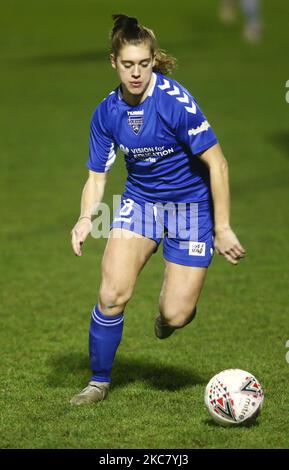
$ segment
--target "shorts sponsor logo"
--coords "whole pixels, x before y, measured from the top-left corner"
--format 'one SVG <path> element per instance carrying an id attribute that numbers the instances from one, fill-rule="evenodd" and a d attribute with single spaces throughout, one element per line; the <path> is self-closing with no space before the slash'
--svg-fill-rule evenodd
<path id="1" fill-rule="evenodd" d="M 201 125 L 196 128 L 193 128 L 188 131 L 188 135 L 194 135 L 194 136 L 202 132 L 203 132 L 207 131 L 210 127 L 210 125 L 207 120 L 206 120 L 202 122 Z"/>
<path id="2" fill-rule="evenodd" d="M 189 255 L 196 256 L 205 256 L 206 244 L 207 243 L 199 242 L 189 242 Z"/>

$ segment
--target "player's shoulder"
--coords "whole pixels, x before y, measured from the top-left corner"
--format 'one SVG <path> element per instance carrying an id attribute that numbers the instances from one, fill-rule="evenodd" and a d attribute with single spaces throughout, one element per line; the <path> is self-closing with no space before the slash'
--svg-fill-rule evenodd
<path id="1" fill-rule="evenodd" d="M 159 111 L 168 114 L 168 111 L 170 111 L 174 114 L 179 113 L 185 111 L 189 113 L 195 113 L 196 106 L 195 99 L 191 93 L 181 84 L 176 80 L 170 77 L 159 74 L 157 74 L 157 81 L 156 85 L 157 91 L 157 99 Z"/>
<path id="2" fill-rule="evenodd" d="M 92 121 L 96 123 L 103 122 L 109 122 L 109 120 L 114 114 L 116 108 L 116 104 L 118 99 L 118 89 L 114 89 L 116 90 L 111 91 L 94 109 L 92 116 Z"/>

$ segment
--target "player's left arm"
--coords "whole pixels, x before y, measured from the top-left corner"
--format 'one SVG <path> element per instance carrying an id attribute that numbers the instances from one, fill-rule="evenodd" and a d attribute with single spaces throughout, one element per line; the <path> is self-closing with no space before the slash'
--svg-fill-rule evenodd
<path id="1" fill-rule="evenodd" d="M 215 233 L 214 246 L 217 253 L 222 255 L 231 263 L 235 265 L 237 264 L 239 259 L 245 256 L 245 250 L 232 229 L 230 225 L 230 200 L 229 177 L 228 165 L 222 151 L 221 146 L 217 143 L 200 154 L 199 153 L 199 158 L 206 164 L 209 169 L 211 190 L 213 199 L 214 209 L 214 229 Z"/>
<path id="2" fill-rule="evenodd" d="M 187 107 L 180 102 L 176 103 L 172 115 L 173 128 L 175 129 L 176 137 L 189 148 L 193 155 L 197 155 L 209 167 L 211 189 L 214 206 L 214 215 L 215 237 L 214 244 L 216 252 L 224 256 L 231 264 L 237 264 L 239 259 L 245 255 L 245 251 L 230 226 L 230 202 L 229 181 L 228 166 L 214 132 L 210 124 L 197 103 L 189 93 L 183 92 L 189 102 Z"/>

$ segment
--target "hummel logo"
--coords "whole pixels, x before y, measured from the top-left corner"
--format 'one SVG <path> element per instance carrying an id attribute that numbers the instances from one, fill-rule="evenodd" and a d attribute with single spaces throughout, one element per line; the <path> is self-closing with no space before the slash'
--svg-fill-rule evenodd
<path id="1" fill-rule="evenodd" d="M 164 90 L 170 88 L 170 84 L 168 80 L 166 79 L 164 79 L 164 81 L 163 85 L 159 85 L 158 87 L 162 90 Z"/>
<path id="2" fill-rule="evenodd" d="M 172 96 L 175 96 L 178 101 L 182 103 L 189 104 L 191 104 L 191 106 L 185 106 L 186 111 L 189 113 L 196 114 L 197 110 L 197 108 L 195 104 L 188 95 L 181 90 L 175 85 L 173 85 L 173 89 L 171 89 L 171 85 L 170 82 L 166 79 L 164 79 L 162 85 L 158 85 L 158 88 L 162 90 L 166 90 L 166 93 Z"/>
<path id="3" fill-rule="evenodd" d="M 174 90 L 166 92 L 168 93 L 168 94 L 172 96 L 175 95 L 179 95 L 180 93 L 180 92 L 179 88 L 174 85 Z"/>
<path id="4" fill-rule="evenodd" d="M 127 111 L 127 114 L 130 116 L 142 116 L 144 114 L 144 110 L 139 110 L 137 111 Z"/>

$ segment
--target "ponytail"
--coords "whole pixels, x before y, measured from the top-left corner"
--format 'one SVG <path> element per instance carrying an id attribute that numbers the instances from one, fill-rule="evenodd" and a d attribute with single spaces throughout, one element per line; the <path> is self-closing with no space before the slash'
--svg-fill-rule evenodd
<path id="1" fill-rule="evenodd" d="M 153 69 L 156 72 L 166 75 L 172 72 L 172 71 L 176 66 L 176 59 L 170 56 L 163 50 L 158 48 L 157 45 L 155 36 L 152 30 L 139 24 L 137 19 L 123 14 L 114 14 L 112 17 L 114 21 L 114 25 L 110 35 L 111 49 L 111 53 L 116 57 L 118 56 L 121 49 L 125 44 L 129 44 L 138 45 L 142 43 L 147 43 L 151 51 L 151 54 L 156 56 L 156 64 Z"/>
<path id="2" fill-rule="evenodd" d="M 176 68 L 177 64 L 177 59 L 167 54 L 164 50 L 160 49 L 156 49 L 155 53 L 156 55 L 156 64 L 153 69 L 154 72 L 158 72 L 162 74 L 163 75 L 167 75 L 169 74 Z"/>

